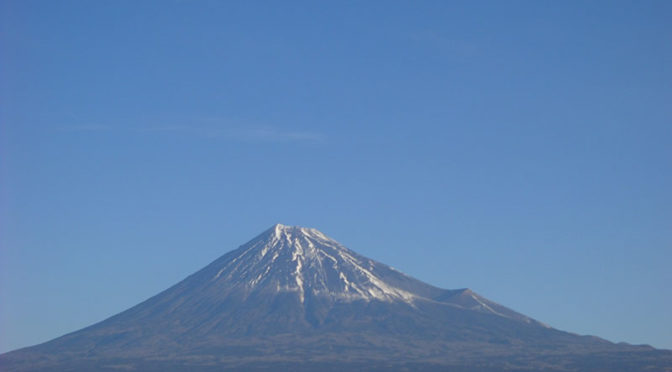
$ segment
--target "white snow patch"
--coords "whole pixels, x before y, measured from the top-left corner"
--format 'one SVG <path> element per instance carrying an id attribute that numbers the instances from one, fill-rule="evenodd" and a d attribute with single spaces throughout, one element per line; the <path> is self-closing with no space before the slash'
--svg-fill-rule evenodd
<path id="1" fill-rule="evenodd" d="M 477 302 L 485 309 L 497 315 L 499 315 L 505 317 L 507 317 L 506 316 L 496 311 L 489 306 L 484 302 L 479 299 L 478 297 L 473 294 L 471 294 L 471 297 Z"/>
<path id="2" fill-rule="evenodd" d="M 262 258 L 266 255 L 269 250 L 271 245 L 269 244 L 264 246 L 260 253 Z"/>
<path id="3" fill-rule="evenodd" d="M 295 249 L 293 253 L 292 260 L 297 262 L 295 272 L 294 274 L 298 289 L 301 303 L 304 303 L 305 298 L 304 289 L 304 283 L 302 271 L 303 262 L 302 264 L 303 256 L 303 248 L 297 238 L 295 242 Z"/>
<path id="4" fill-rule="evenodd" d="M 377 277 L 368 270 L 361 266 L 354 257 L 344 251 L 339 251 L 339 255 L 356 269 L 365 275 L 368 280 L 373 286 L 372 288 L 365 288 L 371 296 L 377 299 L 390 302 L 395 299 L 398 299 L 408 303 L 412 303 L 415 297 L 413 294 L 395 287 L 389 286 L 383 281 Z"/>
<path id="5" fill-rule="evenodd" d="M 344 289 L 347 293 L 349 291 L 350 283 L 347 278 L 343 272 L 339 272 L 339 278 L 343 281 L 345 286 L 344 285 Z"/>

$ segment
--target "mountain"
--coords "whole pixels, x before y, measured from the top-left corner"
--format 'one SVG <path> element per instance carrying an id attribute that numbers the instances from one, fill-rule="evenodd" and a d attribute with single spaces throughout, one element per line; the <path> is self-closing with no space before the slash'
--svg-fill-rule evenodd
<path id="1" fill-rule="evenodd" d="M 0 355 L 0 370 L 8 372 L 57 371 L 297 371 L 509 371 L 672 371 L 672 352 L 639 346 L 612 343 L 593 336 L 582 336 L 557 330 L 487 299 L 468 289 L 447 290 L 431 286 L 383 264 L 355 253 L 317 230 L 278 224 L 237 249 L 226 254 L 172 287 L 136 306 L 94 325 L 39 345 Z"/>

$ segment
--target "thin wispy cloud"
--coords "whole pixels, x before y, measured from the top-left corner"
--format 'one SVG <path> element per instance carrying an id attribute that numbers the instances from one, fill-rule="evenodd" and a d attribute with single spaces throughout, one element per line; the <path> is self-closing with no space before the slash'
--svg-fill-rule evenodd
<path id="1" fill-rule="evenodd" d="M 203 137 L 221 137 L 226 133 L 222 128 L 182 125 L 160 125 L 158 126 L 150 126 L 135 128 L 132 130 L 139 133 L 152 134 L 165 134 L 178 133 L 182 135 L 187 135 Z"/>
<path id="2" fill-rule="evenodd" d="M 324 141 L 325 137 L 322 133 L 306 131 L 287 130 L 274 127 L 252 128 L 253 129 L 241 128 L 227 128 L 204 126 L 174 125 L 167 125 L 163 126 L 156 126 L 137 128 L 136 131 L 143 133 L 178 133 L 186 135 L 200 136 L 212 138 L 219 138 L 227 140 L 247 142 L 300 142 L 315 143 Z"/>
<path id="3" fill-rule="evenodd" d="M 280 130 L 276 128 L 262 128 L 245 132 L 244 135 L 246 139 L 250 140 L 270 142 L 308 142 L 315 143 L 324 141 L 325 137 L 322 133 L 303 131 L 294 131 Z"/>
<path id="4" fill-rule="evenodd" d="M 320 143 L 326 141 L 326 136 L 322 133 L 312 131 L 292 130 L 275 127 L 255 127 L 251 128 L 207 126 L 197 125 L 167 124 L 169 125 L 139 126 L 137 127 L 113 128 L 118 132 L 131 134 L 133 133 L 147 135 L 166 135 L 177 134 L 185 136 L 215 138 L 230 141 L 253 143 Z M 94 124 L 92 125 L 73 125 L 60 127 L 59 130 L 70 132 L 97 132 L 110 131 L 113 127 L 101 124 Z"/>
<path id="5" fill-rule="evenodd" d="M 58 128 L 59 131 L 70 132 L 98 132 L 111 130 L 112 128 L 111 126 L 103 124 L 85 124 L 83 125 L 70 125 L 62 126 Z"/>
<path id="6" fill-rule="evenodd" d="M 163 126 L 150 126 L 146 127 L 134 128 L 135 131 L 142 132 L 176 132 L 193 130 L 195 128 L 189 126 L 181 125 L 165 125 Z"/>

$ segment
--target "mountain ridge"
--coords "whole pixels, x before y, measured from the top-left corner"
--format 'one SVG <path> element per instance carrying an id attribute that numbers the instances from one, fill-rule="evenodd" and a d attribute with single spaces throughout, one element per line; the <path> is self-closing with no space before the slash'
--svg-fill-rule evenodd
<path id="1" fill-rule="evenodd" d="M 638 368 L 647 363 L 672 363 L 672 354 L 629 345 L 618 345 L 593 336 L 579 336 L 556 329 L 487 299 L 468 289 L 442 289 L 413 278 L 391 267 L 352 251 L 316 229 L 276 224 L 241 246 L 225 254 L 173 286 L 129 309 L 93 325 L 42 344 L 0 355 L 0 364 L 6 371 L 27 372 L 64 368 L 76 371 L 109 370 L 114 365 L 124 365 L 126 369 L 141 371 L 156 369 L 169 371 L 206 370 L 265 369 L 282 362 L 297 368 L 311 364 L 322 369 L 352 364 L 370 368 L 378 364 L 390 370 L 425 365 L 429 370 L 451 368 L 479 371 L 485 359 L 485 370 L 504 370 L 533 366 L 539 370 L 572 370 L 571 364 L 608 363 L 603 360 L 624 354 Z"/>

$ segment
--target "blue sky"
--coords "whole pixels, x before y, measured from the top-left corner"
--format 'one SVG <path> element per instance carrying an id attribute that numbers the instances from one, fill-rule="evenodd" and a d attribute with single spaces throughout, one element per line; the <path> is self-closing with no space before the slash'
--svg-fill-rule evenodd
<path id="1" fill-rule="evenodd" d="M 672 23 L 672 3 L 666 1 L 522 2 L 381 2 L 3 1 L 0 12 L 0 352 L 42 342 L 106 318 L 161 291 L 276 223 L 316 227 L 354 250 L 443 288 L 467 288 L 562 330 L 672 349 L 672 269 Z"/>

